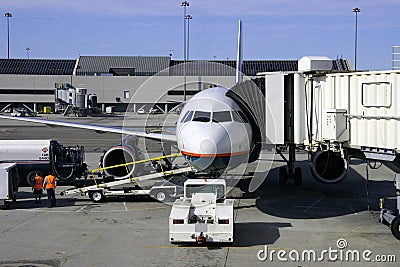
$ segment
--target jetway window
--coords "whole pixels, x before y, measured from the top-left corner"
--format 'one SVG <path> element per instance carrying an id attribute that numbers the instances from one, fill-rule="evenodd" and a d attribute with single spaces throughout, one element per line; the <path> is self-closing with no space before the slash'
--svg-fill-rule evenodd
<path id="1" fill-rule="evenodd" d="M 248 119 L 246 117 L 242 111 L 234 111 L 232 112 L 233 118 L 233 120 L 237 122 L 245 123 L 249 123 Z"/>
<path id="2" fill-rule="evenodd" d="M 392 91 L 391 84 L 388 82 L 373 82 L 371 83 L 363 83 L 362 86 L 362 105 L 368 107 L 391 107 Z"/>
<path id="3" fill-rule="evenodd" d="M 205 122 L 209 122 L 210 120 L 211 115 L 210 112 L 196 111 L 193 117 L 192 121 Z"/>
<path id="4" fill-rule="evenodd" d="M 228 122 L 232 121 L 232 120 L 231 116 L 230 111 L 222 111 L 218 112 L 213 112 L 213 116 L 212 121 L 215 122 Z"/>

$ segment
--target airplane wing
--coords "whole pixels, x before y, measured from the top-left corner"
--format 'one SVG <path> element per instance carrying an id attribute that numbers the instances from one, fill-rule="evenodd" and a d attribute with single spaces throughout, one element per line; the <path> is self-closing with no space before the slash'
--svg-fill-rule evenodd
<path id="1" fill-rule="evenodd" d="M 36 123 L 44 124 L 50 126 L 57 126 L 77 128 L 82 129 L 93 130 L 97 132 L 102 132 L 117 133 L 136 136 L 139 137 L 156 140 L 177 143 L 176 136 L 172 134 L 158 133 L 149 133 L 131 130 L 118 127 L 106 126 L 86 124 L 80 123 L 70 122 L 51 120 L 38 119 L 32 118 L 19 117 L 15 117 L 0 115 L 0 119 L 7 119 L 21 121 Z"/>

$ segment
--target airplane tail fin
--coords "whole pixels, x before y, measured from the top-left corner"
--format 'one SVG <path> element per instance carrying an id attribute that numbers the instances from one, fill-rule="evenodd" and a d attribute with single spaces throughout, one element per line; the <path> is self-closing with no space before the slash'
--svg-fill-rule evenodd
<path id="1" fill-rule="evenodd" d="M 242 22 L 243 21 L 239 20 L 238 37 L 237 50 L 236 69 L 236 84 L 238 84 L 242 82 L 242 67 L 243 59 L 242 54 L 243 50 L 242 45 Z"/>

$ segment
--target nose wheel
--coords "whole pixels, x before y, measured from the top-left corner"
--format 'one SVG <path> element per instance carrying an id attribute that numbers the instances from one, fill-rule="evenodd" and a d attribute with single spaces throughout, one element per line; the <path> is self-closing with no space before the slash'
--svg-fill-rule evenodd
<path id="1" fill-rule="evenodd" d="M 296 148 L 295 144 L 290 144 L 288 145 L 289 159 L 286 159 L 286 158 L 283 154 L 280 148 L 277 148 L 277 152 L 287 164 L 287 166 L 284 166 L 280 167 L 279 172 L 279 184 L 284 185 L 286 185 L 289 179 L 293 179 L 295 185 L 297 186 L 301 186 L 302 184 L 302 173 L 301 168 L 298 167 L 294 168 Z"/>
<path id="2" fill-rule="evenodd" d="M 288 168 L 284 166 L 281 166 L 279 170 L 279 184 L 282 185 L 286 185 L 288 180 L 291 179 L 293 179 L 295 185 L 297 186 L 301 186 L 302 184 L 302 172 L 301 168 L 298 167 L 294 169 L 294 173 L 292 170 L 292 174 L 289 174 L 288 170 L 287 170 Z"/>

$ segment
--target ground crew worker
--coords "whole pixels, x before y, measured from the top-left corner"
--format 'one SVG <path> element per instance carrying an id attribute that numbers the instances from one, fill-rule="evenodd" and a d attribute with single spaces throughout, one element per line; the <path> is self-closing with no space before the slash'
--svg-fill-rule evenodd
<path id="1" fill-rule="evenodd" d="M 35 203 L 37 204 L 41 204 L 41 198 L 43 191 L 43 177 L 36 173 L 36 175 L 35 175 L 32 187 L 34 196 L 35 196 Z"/>
<path id="2" fill-rule="evenodd" d="M 57 206 L 56 205 L 55 191 L 56 185 L 56 177 L 54 176 L 52 170 L 51 172 L 50 170 L 49 175 L 46 176 L 43 183 L 43 187 L 47 192 L 48 199 L 50 203 L 50 206 L 48 206 L 49 208 Z"/>

